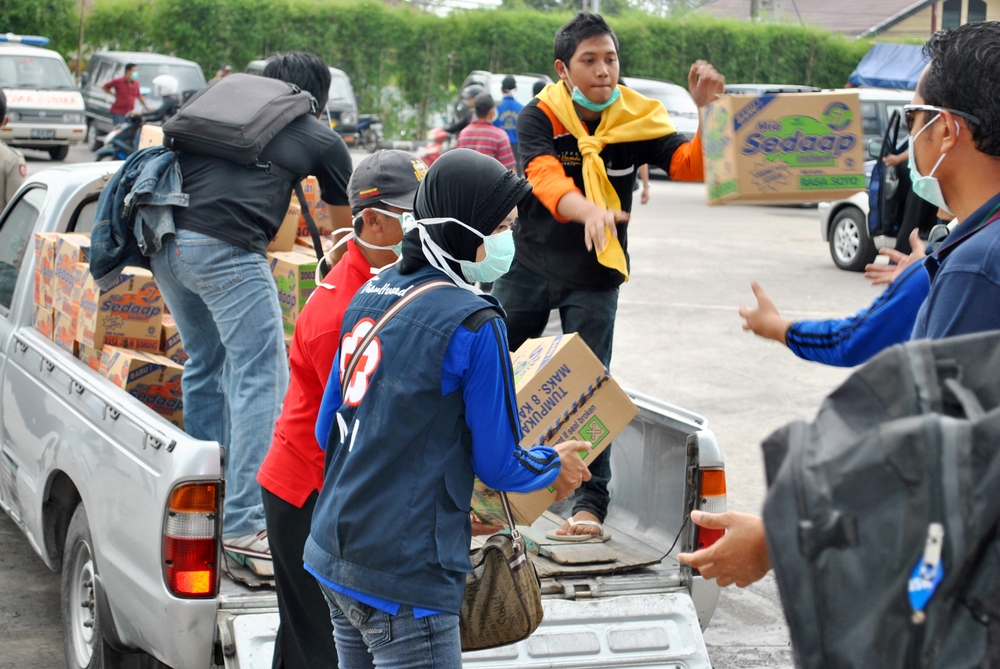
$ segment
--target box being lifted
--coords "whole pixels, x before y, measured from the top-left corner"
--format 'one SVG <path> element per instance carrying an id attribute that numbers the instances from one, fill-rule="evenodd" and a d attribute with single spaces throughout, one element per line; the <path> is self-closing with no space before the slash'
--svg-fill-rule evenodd
<path id="1" fill-rule="evenodd" d="M 586 463 L 592 462 L 630 422 L 639 413 L 637 408 L 609 375 L 603 364 L 593 353 L 577 333 L 528 340 L 511 356 L 518 405 L 517 410 L 522 433 L 520 444 L 526 449 L 536 445 L 552 446 L 568 440 L 590 441 L 591 449 L 579 453 Z M 555 489 L 550 486 L 532 493 L 508 495 L 515 518 L 519 524 L 530 525 L 556 500 Z M 477 479 L 471 507 L 484 522 L 505 525 L 503 512 L 496 493 Z"/>
<path id="2" fill-rule="evenodd" d="M 846 198 L 867 188 L 864 171 L 865 153 L 859 99 L 856 93 L 829 92 L 765 95 L 725 95 L 705 108 L 702 135 L 708 204 L 735 202 L 793 202 L 806 203 Z"/>

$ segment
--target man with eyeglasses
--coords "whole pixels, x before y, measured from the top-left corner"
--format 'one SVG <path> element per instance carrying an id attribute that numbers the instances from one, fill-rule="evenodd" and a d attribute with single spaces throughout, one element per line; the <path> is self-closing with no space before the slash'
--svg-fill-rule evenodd
<path id="1" fill-rule="evenodd" d="M 914 319 L 911 339 L 935 339 L 1000 329 L 1000 78 L 1000 21 L 975 22 L 933 35 L 924 49 L 930 60 L 922 75 L 911 104 L 903 108 L 910 135 L 910 169 L 915 193 L 955 216 L 960 222 L 922 264 L 930 279 L 929 293 L 916 314 L 906 310 L 896 312 L 899 319 Z M 691 520 L 702 527 L 727 530 L 725 537 L 708 549 L 677 556 L 681 562 L 699 570 L 705 578 L 715 578 L 720 586 L 746 587 L 763 577 L 771 569 L 762 518 L 738 513 L 710 514 L 692 511 Z"/>

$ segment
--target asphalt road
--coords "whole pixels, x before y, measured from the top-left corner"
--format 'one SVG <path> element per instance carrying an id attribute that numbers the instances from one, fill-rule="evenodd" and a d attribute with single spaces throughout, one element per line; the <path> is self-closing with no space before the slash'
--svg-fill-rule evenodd
<path id="1" fill-rule="evenodd" d="M 849 314 L 869 303 L 878 293 L 858 275 L 835 269 L 826 246 L 819 238 L 816 210 L 787 207 L 706 207 L 702 185 L 654 181 L 650 204 L 636 207 L 630 225 L 631 281 L 621 288 L 612 371 L 620 383 L 707 416 L 726 457 L 729 509 L 758 513 L 766 493 L 759 444 L 768 434 L 791 420 L 812 418 L 822 398 L 845 378 L 848 372 L 798 360 L 784 348 L 741 331 L 737 306 L 754 301 L 748 282 L 759 280 L 785 314 L 793 318 L 823 318 Z M 59 611 L 59 577 L 49 572 L 11 521 L 0 513 L 0 668 L 56 669 L 64 666 Z M 726 589 L 705 638 L 715 667 L 793 667 L 788 637 L 773 577 L 744 590 Z M 30 154 L 28 165 L 31 173 L 53 165 L 44 154 Z M 72 148 L 66 163 L 92 160 L 89 150 Z"/>

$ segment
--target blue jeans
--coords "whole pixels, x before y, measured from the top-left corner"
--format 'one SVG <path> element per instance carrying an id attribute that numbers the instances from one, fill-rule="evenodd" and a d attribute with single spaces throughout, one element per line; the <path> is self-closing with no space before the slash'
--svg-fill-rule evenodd
<path id="1" fill-rule="evenodd" d="M 456 669 L 461 669 L 462 665 L 459 615 L 442 613 L 415 620 L 411 606 L 401 605 L 398 614 L 393 616 L 319 584 L 329 604 L 340 669 Z"/>
<path id="2" fill-rule="evenodd" d="M 266 257 L 194 231 L 182 230 L 152 258 L 152 269 L 166 303 L 174 317 L 188 357 L 182 380 L 185 430 L 194 438 L 216 441 L 226 446 L 226 494 L 224 506 L 223 538 L 228 539 L 258 532 L 266 527 L 261 491 L 255 477 L 270 445 L 274 427 L 288 385 L 289 373 L 284 350 L 282 316 L 275 286 Z"/>
<path id="3" fill-rule="evenodd" d="M 111 113 L 112 128 L 116 127 L 125 121 L 126 115 Z"/>
<path id="4" fill-rule="evenodd" d="M 515 260 L 508 273 L 495 282 L 492 293 L 501 303 L 507 314 L 506 323 L 510 347 L 513 352 L 527 339 L 541 337 L 552 309 L 559 309 L 563 333 L 578 333 L 595 355 L 609 368 L 612 351 L 614 325 L 617 307 L 618 289 L 600 290 L 573 289 L 548 280 Z M 574 495 L 573 512 L 588 511 L 602 520 L 606 518 L 610 497 L 608 487 L 611 476 L 610 456 L 611 448 L 611 443 L 589 466 L 592 479 L 583 483 Z"/>

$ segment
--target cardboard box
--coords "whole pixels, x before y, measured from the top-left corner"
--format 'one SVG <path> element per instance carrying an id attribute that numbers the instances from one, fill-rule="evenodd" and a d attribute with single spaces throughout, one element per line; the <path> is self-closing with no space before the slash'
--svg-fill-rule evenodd
<path id="1" fill-rule="evenodd" d="M 303 193 L 315 223 L 321 234 L 327 233 L 333 230 L 333 223 L 329 207 L 321 198 L 321 192 L 316 177 L 310 176 L 302 181 Z M 309 237 L 310 233 L 304 216 L 300 213 L 296 237 Z M 293 193 L 292 202 L 298 204 L 297 196 Z"/>
<path id="2" fill-rule="evenodd" d="M 50 308 L 54 308 L 55 258 L 59 235 L 55 233 L 36 233 L 35 237 L 34 298 L 34 303 Z"/>
<path id="3" fill-rule="evenodd" d="M 138 143 L 138 151 L 152 146 L 158 146 L 163 144 L 163 131 L 161 126 L 146 124 L 141 127 Z"/>
<path id="4" fill-rule="evenodd" d="M 179 331 L 173 317 L 167 313 L 162 316 L 162 323 L 161 350 L 164 356 L 181 365 L 185 364 L 189 357 L 184 349 Z"/>
<path id="5" fill-rule="evenodd" d="M 100 371 L 102 355 L 102 350 L 78 343 L 77 357 L 89 366 L 96 371 Z"/>
<path id="6" fill-rule="evenodd" d="M 525 448 L 540 444 L 550 446 L 569 440 L 591 441 L 591 450 L 579 453 L 586 463 L 593 461 L 629 423 L 638 414 L 638 409 L 608 374 L 603 364 L 589 349 L 577 333 L 529 340 L 511 355 L 521 430 L 521 446 Z M 526 494 L 508 494 L 512 509 L 518 524 L 531 525 L 555 500 L 555 490 L 551 487 Z M 471 508 L 485 521 L 494 521 L 503 517 L 497 494 L 477 479 Z"/>
<path id="7" fill-rule="evenodd" d="M 115 346 L 154 352 L 159 352 L 161 343 L 161 324 L 163 312 L 163 300 L 151 272 L 138 267 L 127 267 L 122 271 L 115 284 L 108 291 L 101 291 L 88 271 L 82 286 L 76 334 L 77 341 L 93 348 Z"/>
<path id="8" fill-rule="evenodd" d="M 77 233 L 59 234 L 55 255 L 55 271 L 53 305 L 56 311 L 61 311 L 69 314 L 73 314 L 73 291 L 77 276 L 78 264 L 89 262 L 90 242 L 89 236 Z"/>
<path id="9" fill-rule="evenodd" d="M 293 251 L 271 253 L 267 255 L 278 292 L 279 301 L 281 305 L 285 333 L 293 333 L 295 323 L 308 298 L 315 289 L 317 261 L 316 257 Z"/>
<path id="10" fill-rule="evenodd" d="M 858 93 L 827 92 L 768 95 L 725 95 L 709 105 L 704 112 L 702 137 L 705 165 L 705 181 L 709 205 L 727 202 L 815 202 L 846 198 L 867 188 L 864 172 L 865 151 Z"/>
<path id="11" fill-rule="evenodd" d="M 297 199 L 294 194 L 282 223 L 277 233 L 274 238 L 270 243 L 267 250 L 270 252 L 285 252 L 292 251 L 295 245 L 298 228 L 298 224 L 301 213 L 301 208 L 297 201 Z"/>
<path id="12" fill-rule="evenodd" d="M 159 355 L 112 346 L 108 346 L 103 349 L 99 372 L 178 427 L 183 427 L 182 413 L 183 409 L 181 382 L 183 368 L 169 359 Z"/>
<path id="13" fill-rule="evenodd" d="M 40 333 L 48 339 L 54 339 L 54 327 L 55 313 L 53 309 L 37 304 L 35 304 L 33 309 L 32 326 Z"/>
<path id="14" fill-rule="evenodd" d="M 54 311 L 53 340 L 57 346 L 67 352 L 71 355 L 76 356 L 78 343 L 75 339 L 74 332 L 72 328 L 72 318 L 70 315 L 60 311 Z"/>

